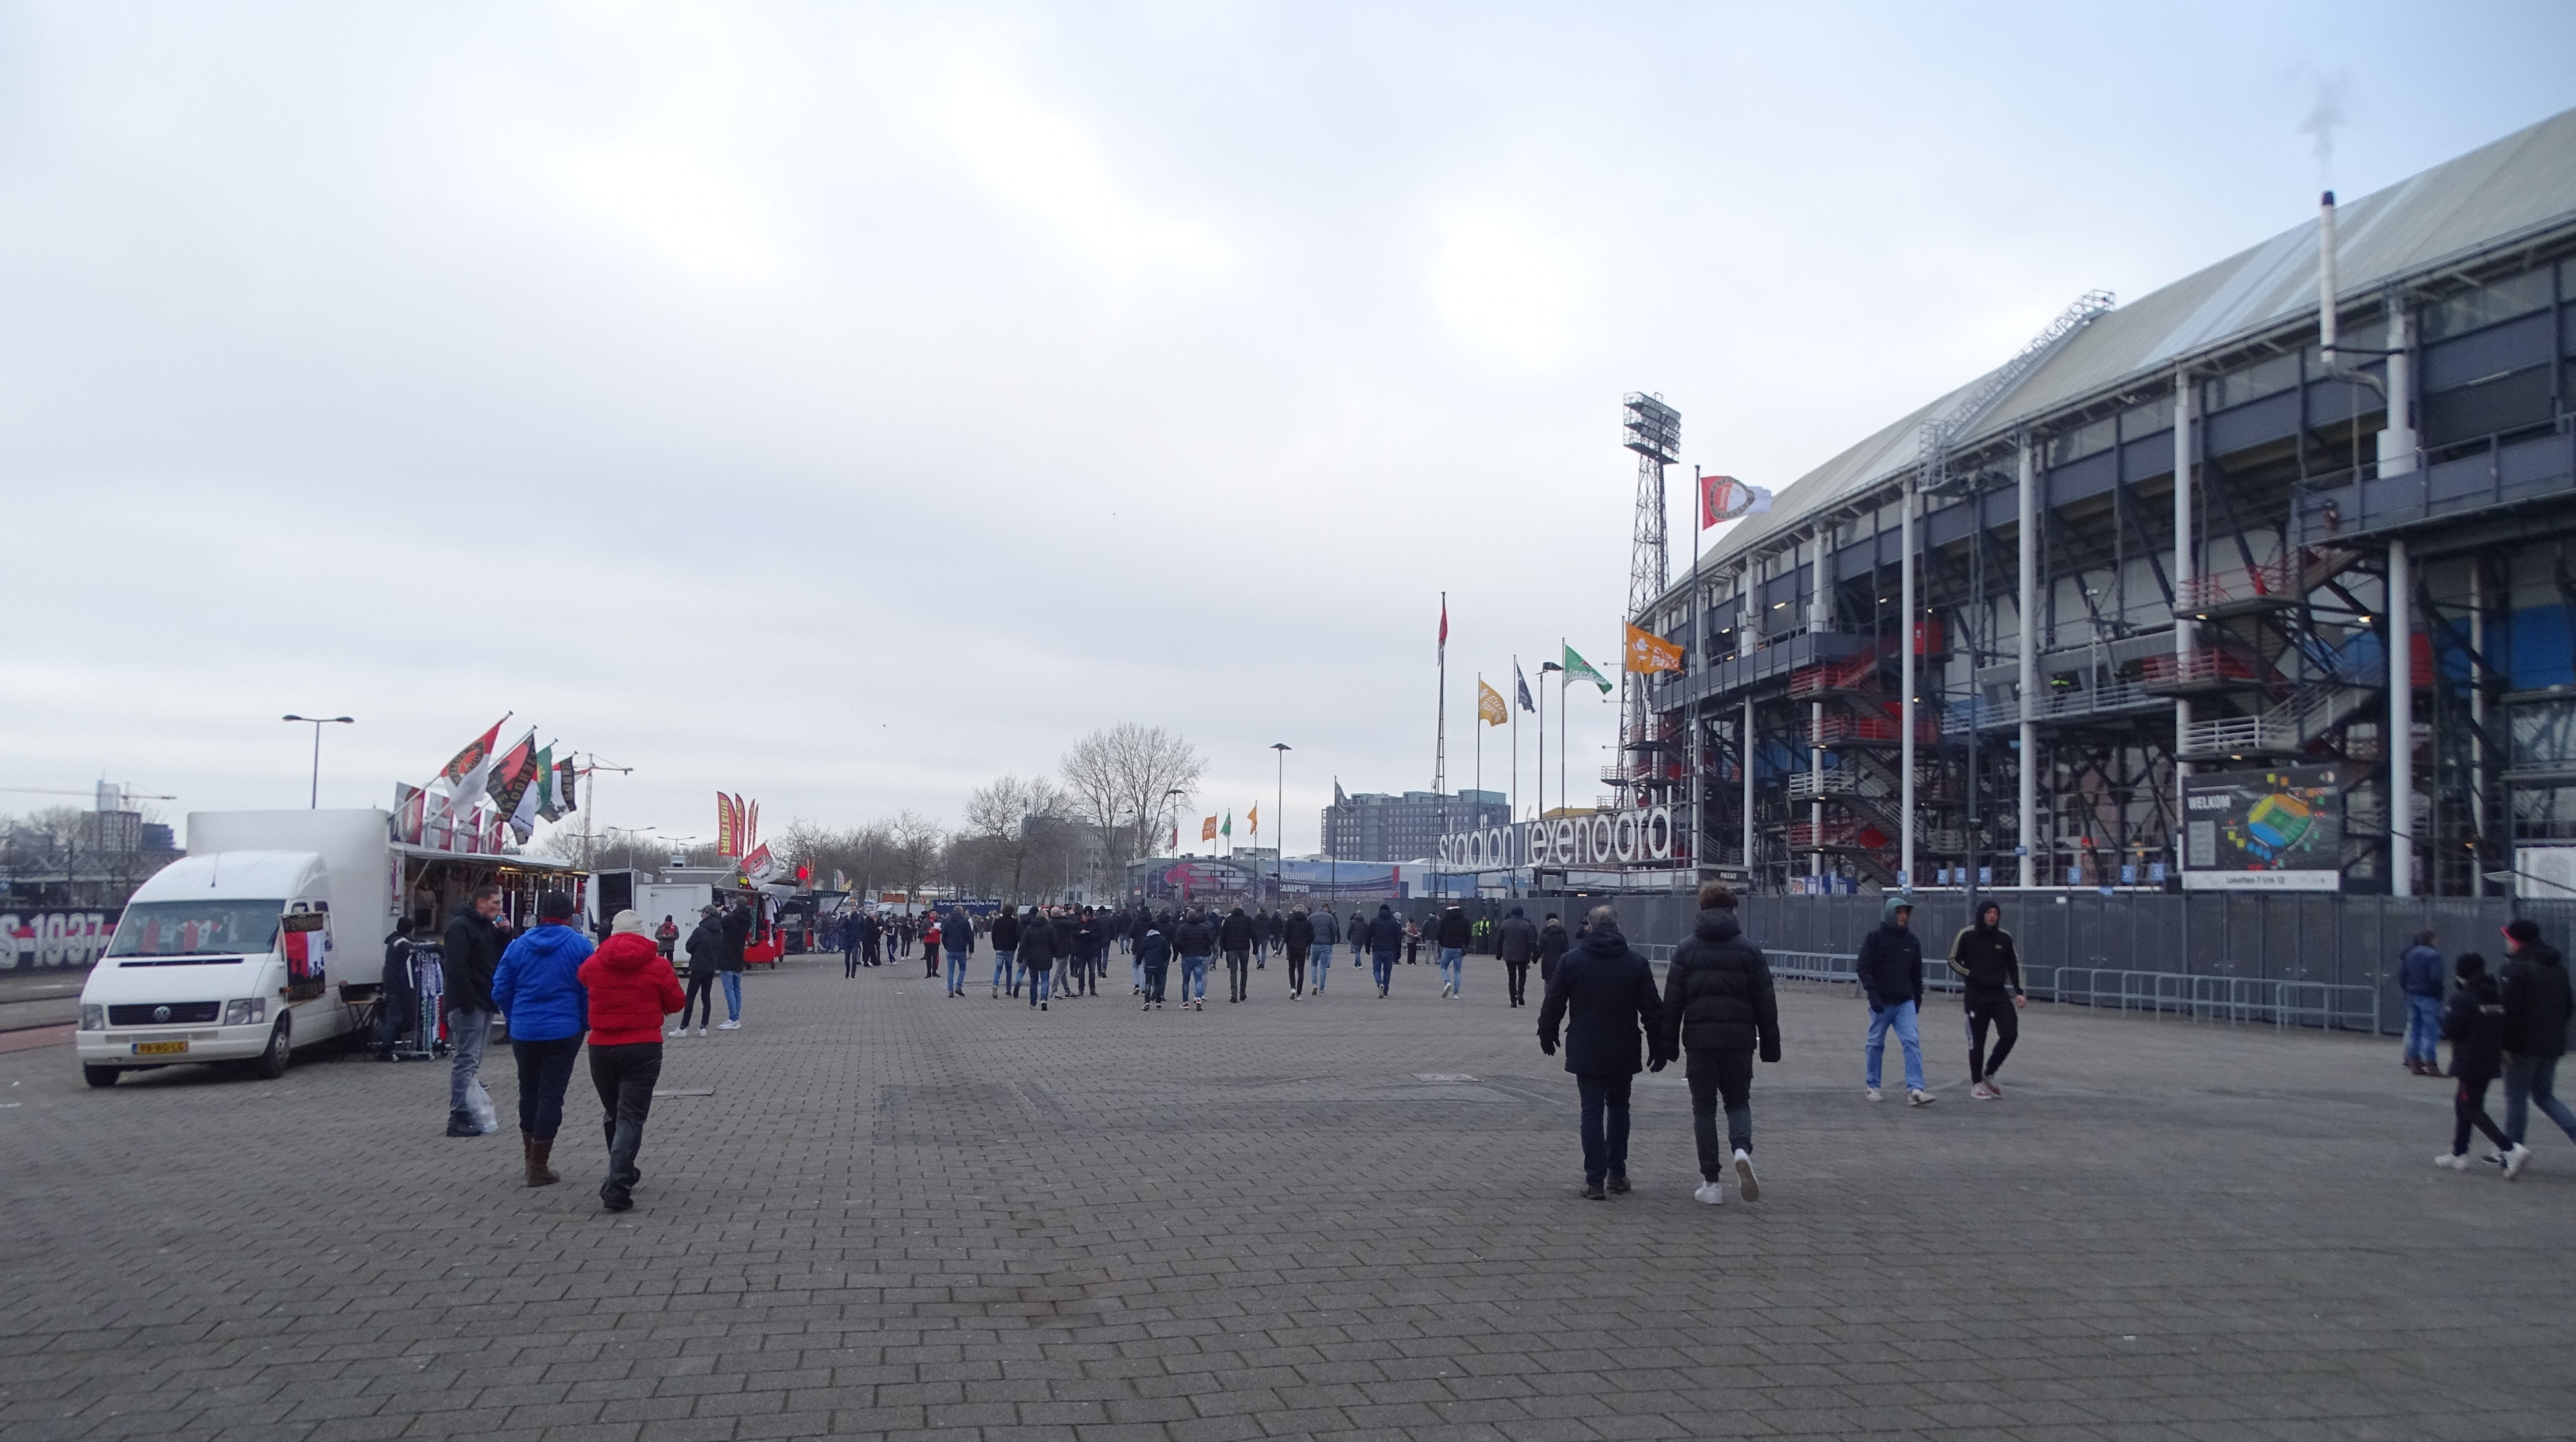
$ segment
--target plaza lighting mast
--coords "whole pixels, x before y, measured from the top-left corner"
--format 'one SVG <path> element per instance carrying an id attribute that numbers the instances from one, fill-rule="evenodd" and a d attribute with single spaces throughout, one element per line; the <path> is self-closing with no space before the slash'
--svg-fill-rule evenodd
<path id="1" fill-rule="evenodd" d="M 1632 532 L 1632 563 L 1626 619 L 1645 627 L 1646 614 L 1668 584 L 1668 551 L 1664 470 L 1677 462 L 1680 414 L 1657 394 L 1632 393 L 1623 398 L 1623 445 L 1638 456 L 1638 481 Z M 1644 678 L 1621 667 L 1621 763 L 1628 763 L 1630 746 L 1649 739 L 1646 718 L 1646 690 Z"/>

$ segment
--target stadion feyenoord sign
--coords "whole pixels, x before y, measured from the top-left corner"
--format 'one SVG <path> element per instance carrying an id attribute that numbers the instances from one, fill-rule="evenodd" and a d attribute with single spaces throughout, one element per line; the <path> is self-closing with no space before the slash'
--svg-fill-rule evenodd
<path id="1" fill-rule="evenodd" d="M 1442 837 L 1436 859 L 1444 867 L 1466 870 L 1535 866 L 1604 868 L 1658 863 L 1688 858 L 1672 806 L 1659 806 L 1487 828 Z"/>

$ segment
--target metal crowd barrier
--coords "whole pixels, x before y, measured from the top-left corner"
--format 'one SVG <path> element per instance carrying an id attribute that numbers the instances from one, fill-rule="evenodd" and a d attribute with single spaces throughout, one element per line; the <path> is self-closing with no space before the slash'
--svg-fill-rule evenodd
<path id="1" fill-rule="evenodd" d="M 2236 1025 L 2270 1023 L 2277 1028 L 2366 1029 L 2376 1035 L 2382 1021 L 2379 988 L 2292 980 L 2200 975 L 2106 967 L 2024 965 L 2024 987 L 2033 997 L 2058 1003 L 2223 1021 Z M 1764 951 L 1775 979 L 1856 986 L 1856 954 L 1771 950 Z M 1964 988 L 1945 961 L 1927 958 L 1923 965 L 1926 992 L 1956 993 Z M 1668 966 L 1675 947 L 1650 944 L 1636 948 L 1658 969 Z"/>

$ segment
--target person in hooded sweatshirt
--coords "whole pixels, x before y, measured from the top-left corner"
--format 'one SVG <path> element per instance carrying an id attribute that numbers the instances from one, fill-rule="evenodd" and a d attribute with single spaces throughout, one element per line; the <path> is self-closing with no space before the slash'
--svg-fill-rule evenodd
<path id="1" fill-rule="evenodd" d="M 1864 1051 L 1866 1097 L 1873 1102 L 1880 1100 L 1881 1065 L 1887 1032 L 1894 1030 L 1902 1048 L 1909 1102 L 1916 1107 L 1930 1104 L 1936 1098 L 1925 1087 L 1918 1024 L 1922 987 L 1922 951 L 1919 939 L 1910 930 L 1912 903 L 1899 895 L 1891 895 L 1884 904 L 1882 924 L 1863 940 L 1856 962 L 1857 979 L 1871 1011 Z"/>
<path id="2" fill-rule="evenodd" d="M 1057 932 L 1053 922 L 1035 907 L 1023 921 L 1017 964 L 1027 972 L 1028 1001 L 1031 1008 L 1046 1011 L 1052 988 L 1052 975 L 1057 956 Z"/>
<path id="3" fill-rule="evenodd" d="M 1013 988 L 1015 995 L 1017 986 L 1016 959 L 1022 927 L 1015 909 L 1006 905 L 996 916 L 992 924 L 989 938 L 994 957 L 990 999 L 999 999 L 1005 986 Z"/>
<path id="4" fill-rule="evenodd" d="M 1141 1011 L 1159 1010 L 1163 1004 L 1164 994 L 1172 952 L 1171 939 L 1165 925 L 1168 919 L 1147 915 L 1142 919 L 1143 933 L 1135 942 L 1134 956 L 1139 976 L 1138 994 L 1142 997 Z"/>
<path id="5" fill-rule="evenodd" d="M 2528 1148 L 2510 1140 L 2484 1109 L 2487 1088 L 2502 1073 L 2506 1013 L 2496 982 L 2487 975 L 2483 956 L 2465 952 L 2453 963 L 2458 982 L 2440 1021 L 2440 1036 L 2454 1044 L 2450 1076 L 2456 1080 L 2454 1136 L 2450 1150 L 2434 1158 L 2437 1165 L 2463 1172 L 2469 1170 L 2468 1146 L 2473 1130 L 2486 1136 L 2506 1160 L 2508 1178 L 2518 1174 L 2529 1153 Z"/>
<path id="6" fill-rule="evenodd" d="M 947 995 L 962 996 L 969 962 L 974 949 L 976 932 L 973 920 L 960 904 L 952 907 L 941 929 L 942 943 L 946 958 Z"/>
<path id="7" fill-rule="evenodd" d="M 1656 993 L 1651 967 L 1621 936 L 1614 909 L 1606 905 L 1594 908 L 1584 944 L 1560 963 L 1541 1006 L 1536 1028 L 1543 1054 L 1556 1054 L 1560 1024 L 1564 1026 L 1565 1069 L 1577 1077 L 1586 1198 L 1596 1200 L 1631 1190 L 1627 1175 L 1632 1077 L 1640 1070 L 1661 1071 L 1668 1061 L 1661 1048 L 1663 1007 Z M 1648 1059 L 1640 1066 L 1641 1036 Z"/>
<path id="8" fill-rule="evenodd" d="M 591 1034 L 588 1054 L 592 1081 L 603 1108 L 603 1128 L 610 1165 L 599 1194 L 607 1211 L 626 1211 L 632 1207 L 631 1190 L 641 1177 L 636 1162 L 653 1092 L 663 1064 L 662 1021 L 683 1004 L 683 995 L 671 966 L 646 934 L 644 919 L 630 908 L 612 918 L 609 937 L 579 966 L 577 975 L 587 997 Z"/>
<path id="9" fill-rule="evenodd" d="M 1760 1190 L 1750 1154 L 1753 1145 L 1749 1094 L 1756 1051 L 1765 1063 L 1779 1063 L 1781 1052 L 1775 985 L 1763 954 L 1742 935 L 1736 916 L 1736 897 L 1724 884 L 1708 882 L 1699 891 L 1700 914 L 1692 934 L 1677 946 L 1666 973 L 1661 1055 L 1684 1057 L 1691 1098 L 1697 1158 L 1703 1182 L 1694 1195 L 1702 1204 L 1721 1205 L 1730 1162 L 1744 1201 L 1757 1200 Z M 1727 1148 L 1720 1149 L 1714 1120 L 1722 1097 L 1728 1132 Z"/>
<path id="10" fill-rule="evenodd" d="M 1389 905 L 1382 902 L 1377 913 L 1367 927 L 1373 975 L 1381 999 L 1388 995 L 1395 964 L 1405 945 L 1407 929 L 1405 923 L 1394 916 Z"/>
<path id="11" fill-rule="evenodd" d="M 2403 1046 L 2403 1063 L 2411 1075 L 2441 1076 L 2436 1044 L 2444 1014 L 2444 968 L 2436 931 L 2428 929 L 2416 932 L 2410 945 L 2401 953 L 2399 981 L 2408 1016 Z"/>
<path id="12" fill-rule="evenodd" d="M 705 1036 L 710 1023 L 721 957 L 727 946 L 716 906 L 709 905 L 701 908 L 700 918 L 683 945 L 688 964 L 687 984 L 677 1024 L 668 1035 L 675 1037 L 687 1035 L 692 1009 L 699 1015 L 698 1035 Z"/>
<path id="13" fill-rule="evenodd" d="M 550 1152 L 562 1120 L 564 1098 L 588 1029 L 587 996 L 577 971 L 594 950 L 592 942 L 570 922 L 575 910 L 572 898 L 564 892 L 546 892 L 539 900 L 537 925 L 508 944 L 493 974 L 492 995 L 501 1015 L 506 1016 L 519 1085 L 519 1112 L 527 1186 L 551 1185 L 560 1179 L 549 1167 Z"/>
<path id="14" fill-rule="evenodd" d="M 1522 907 L 1512 906 L 1494 933 L 1496 951 L 1506 968 L 1510 1007 L 1518 1008 L 1526 1004 L 1526 986 L 1529 967 L 1536 955 L 1539 930 L 1525 918 Z"/>
<path id="15" fill-rule="evenodd" d="M 1948 959 L 1949 968 L 1963 983 L 1963 999 L 1969 1035 L 1969 1062 L 1973 1099 L 1998 1100 L 2002 1091 L 1993 1078 L 2017 1041 L 2017 1010 L 2027 1002 L 2014 938 L 2000 927 L 2000 906 L 1990 900 L 1980 905 L 1974 923 L 1954 936 Z M 1985 1051 L 1990 1026 L 1997 1038 L 1991 1057 Z"/>

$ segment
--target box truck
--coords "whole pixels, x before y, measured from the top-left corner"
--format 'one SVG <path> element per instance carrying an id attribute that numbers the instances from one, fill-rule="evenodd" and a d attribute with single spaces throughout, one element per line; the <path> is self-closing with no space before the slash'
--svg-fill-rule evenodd
<path id="1" fill-rule="evenodd" d="M 192 1063 L 238 1061 L 271 1078 L 284 1073 L 293 1050 L 345 1036 L 365 1014 L 342 984 L 374 985 L 382 976 L 382 941 L 406 909 L 419 921 L 424 941 L 477 884 L 500 882 L 510 912 L 522 916 L 544 886 L 580 890 L 582 875 L 562 863 L 507 855 L 454 853 L 394 841 L 386 810 L 190 812 L 187 822 L 188 853 L 138 887 L 83 989 L 74 1046 L 89 1085 L 108 1087 L 125 1071 Z"/>

